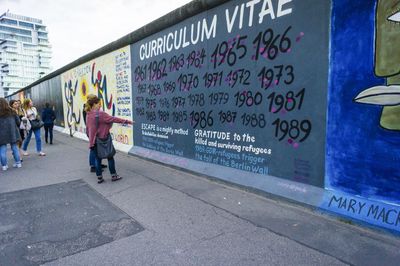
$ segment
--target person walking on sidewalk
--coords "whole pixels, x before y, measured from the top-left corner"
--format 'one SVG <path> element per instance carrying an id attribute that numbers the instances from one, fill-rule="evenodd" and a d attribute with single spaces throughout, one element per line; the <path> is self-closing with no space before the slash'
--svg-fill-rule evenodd
<path id="1" fill-rule="evenodd" d="M 96 171 L 96 166 L 95 168 L 96 162 L 96 155 L 94 151 L 95 150 L 89 149 L 89 160 L 90 172 L 95 173 Z M 83 109 L 82 113 L 83 115 L 83 119 L 86 127 L 87 121 L 86 123 L 87 109 L 89 109 L 85 106 L 88 106 L 87 101 L 91 99 L 89 98 L 97 97 L 97 96 L 93 94 L 89 94 L 87 97 L 87 99 L 86 103 L 83 104 Z M 102 169 L 107 167 L 107 165 L 101 164 Z M 86 128 L 86 134 L 88 137 L 87 126 Z"/>
<path id="2" fill-rule="evenodd" d="M 44 123 L 45 137 L 45 142 L 48 143 L 48 137 L 50 137 L 50 143 L 52 146 L 53 142 L 53 133 L 54 121 L 56 118 L 56 116 L 54 110 L 51 108 L 49 103 L 47 103 L 46 102 L 45 107 L 42 112 L 42 119 Z"/>
<path id="3" fill-rule="evenodd" d="M 95 97 L 91 96 L 90 98 L 88 97 L 86 108 L 87 113 L 86 120 L 87 124 L 86 125 L 89 138 L 89 148 L 95 152 L 96 156 L 96 174 L 98 179 L 98 183 L 104 182 L 102 174 L 101 163 L 101 159 L 97 156 L 96 145 L 96 136 L 100 138 L 106 138 L 110 134 L 110 130 L 113 124 L 114 123 L 129 124 L 133 124 L 133 121 L 119 118 L 111 116 L 105 112 L 100 110 L 101 108 L 101 103 L 100 99 L 96 95 Z M 115 167 L 115 162 L 114 157 L 109 157 L 108 162 L 109 170 L 112 177 L 112 181 L 116 181 L 122 179 L 117 173 Z"/>
<path id="4" fill-rule="evenodd" d="M 24 113 L 21 107 L 21 101 L 19 100 L 10 100 L 9 104 L 11 108 L 15 111 L 18 116 L 20 120 L 19 129 L 21 139 L 18 142 L 17 140 L 17 145 L 19 149 L 20 158 L 22 163 L 22 154 L 21 150 L 22 144 L 25 138 L 26 132 L 25 128 L 25 124 L 23 124 L 23 122 L 22 118 L 24 117 Z"/>
<path id="5" fill-rule="evenodd" d="M 10 107 L 8 102 L 4 98 L 0 98 L 0 158 L 3 172 L 8 169 L 7 155 L 7 144 L 10 144 L 15 162 L 14 167 L 18 168 L 22 167 L 20 156 L 18 148 L 17 143 L 20 139 L 19 126 L 20 120 L 18 116 L 12 108 Z"/>
<path id="6" fill-rule="evenodd" d="M 46 154 L 42 151 L 41 140 L 41 131 L 40 127 L 38 128 L 32 128 L 30 129 L 22 147 L 24 157 L 30 155 L 27 151 L 28 146 L 33 133 L 34 133 L 36 142 L 36 150 L 39 156 L 45 156 Z M 38 119 L 38 113 L 31 100 L 31 99 L 26 98 L 23 103 L 23 108 L 25 116 L 29 121 L 32 121 Z"/>

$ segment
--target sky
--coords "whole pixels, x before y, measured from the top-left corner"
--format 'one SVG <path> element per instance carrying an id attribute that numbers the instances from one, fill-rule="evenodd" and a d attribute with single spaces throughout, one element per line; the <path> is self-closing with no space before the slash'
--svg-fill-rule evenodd
<path id="1" fill-rule="evenodd" d="M 128 34 L 162 16 L 192 1 L 190 0 L 0 0 L 0 13 L 4 14 L 8 9 L 10 13 L 41 19 L 47 27 L 50 44 L 52 45 L 52 56 L 51 65 L 54 71 L 99 48 Z"/>

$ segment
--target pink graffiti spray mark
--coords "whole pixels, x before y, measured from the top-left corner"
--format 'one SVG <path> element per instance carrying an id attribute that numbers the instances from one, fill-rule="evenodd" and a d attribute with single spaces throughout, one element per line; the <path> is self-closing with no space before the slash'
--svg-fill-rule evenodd
<path id="1" fill-rule="evenodd" d="M 271 82 L 270 87 L 269 85 L 268 89 L 272 88 L 276 85 L 275 82 Z M 265 78 L 264 81 L 266 83 L 270 82 L 268 81 L 270 80 Z"/>
<path id="2" fill-rule="evenodd" d="M 296 42 L 299 42 L 304 35 L 304 32 L 300 32 L 300 33 L 296 38 Z"/>
<path id="3" fill-rule="evenodd" d="M 287 141 L 289 145 L 290 145 L 295 149 L 297 149 L 299 147 L 299 143 L 296 142 L 292 139 L 290 137 Z"/>

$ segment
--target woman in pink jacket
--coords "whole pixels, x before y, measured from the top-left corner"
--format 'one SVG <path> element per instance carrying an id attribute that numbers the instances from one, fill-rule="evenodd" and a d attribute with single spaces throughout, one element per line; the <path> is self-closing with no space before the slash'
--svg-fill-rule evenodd
<path id="1" fill-rule="evenodd" d="M 95 164 L 96 170 L 96 174 L 98 179 L 98 183 L 104 182 L 102 174 L 101 163 L 101 159 L 97 155 L 95 142 L 96 140 L 96 135 L 100 138 L 106 138 L 110 134 L 110 130 L 113 124 L 114 123 L 129 124 L 133 124 L 133 121 L 128 120 L 115 117 L 109 115 L 105 112 L 100 110 L 101 108 L 101 103 L 100 99 L 96 96 L 88 97 L 86 108 L 87 115 L 86 119 L 86 123 L 87 131 L 89 139 L 89 147 L 96 155 L 96 160 Z M 112 177 L 112 181 L 116 181 L 122 178 L 116 173 L 114 157 L 109 157 L 108 162 L 109 170 Z M 99 118 L 98 120 L 98 124 L 96 127 L 96 117 L 97 113 Z"/>

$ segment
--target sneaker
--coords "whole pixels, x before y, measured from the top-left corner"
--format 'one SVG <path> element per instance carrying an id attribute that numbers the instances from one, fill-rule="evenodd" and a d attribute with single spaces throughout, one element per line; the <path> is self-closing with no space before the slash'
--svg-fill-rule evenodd
<path id="1" fill-rule="evenodd" d="M 47 155 L 43 152 L 39 152 L 38 155 L 41 156 L 45 156 Z"/>
<path id="2" fill-rule="evenodd" d="M 20 163 L 17 163 L 13 164 L 13 167 L 16 168 L 21 168 L 22 166 L 22 164 Z"/>
<path id="3" fill-rule="evenodd" d="M 6 165 L 7 166 L 2 166 L 2 170 L 4 171 L 8 170 L 8 166 Z"/>
<path id="4" fill-rule="evenodd" d="M 104 180 L 102 176 L 98 176 L 97 179 L 98 179 L 97 183 L 100 184 L 104 182 Z"/>
<path id="5" fill-rule="evenodd" d="M 112 179 L 113 183 L 115 181 L 117 181 L 122 179 L 122 177 L 116 174 L 114 175 L 112 175 Z"/>
<path id="6" fill-rule="evenodd" d="M 26 152 L 23 152 L 24 157 L 25 156 L 29 156 L 29 153 L 25 151 Z"/>

